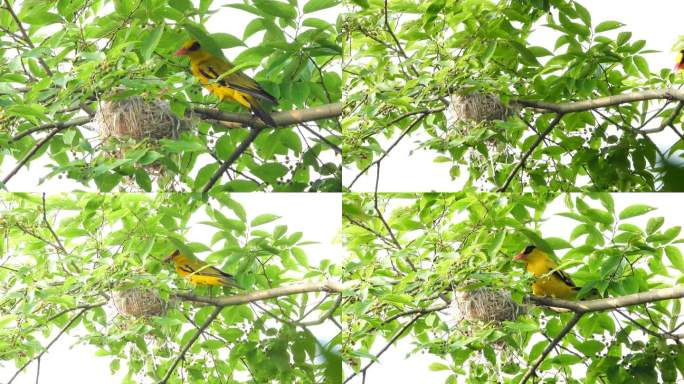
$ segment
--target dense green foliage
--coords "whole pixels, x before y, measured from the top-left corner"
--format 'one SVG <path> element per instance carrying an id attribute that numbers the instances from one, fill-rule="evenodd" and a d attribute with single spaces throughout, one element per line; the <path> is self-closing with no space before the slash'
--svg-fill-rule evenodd
<path id="1" fill-rule="evenodd" d="M 0 362 L 4 367 L 19 367 L 37 357 L 52 338 L 58 337 L 60 329 L 78 338 L 78 342 L 98 347 L 95 355 L 110 359 L 112 373 L 125 369 L 125 383 L 158 382 L 168 370 L 172 362 L 214 308 L 172 298 L 175 292 L 183 291 L 205 296 L 237 294 L 241 292 L 192 286 L 161 260 L 177 247 L 195 252 L 206 261 L 235 275 L 240 285 L 249 291 L 281 286 L 304 280 L 320 281 L 339 275 L 339 268 L 327 259 L 310 264 L 305 250 L 309 240 L 302 232 L 291 232 L 282 218 L 272 214 L 250 215 L 239 202 L 224 193 L 204 203 L 186 194 L 157 195 L 121 194 L 116 195 L 78 194 L 48 196 L 44 204 L 39 194 L 0 194 L 2 246 L 0 260 Z M 303 317 L 307 322 L 335 309 L 336 295 L 311 293 L 286 296 L 249 305 L 227 306 L 188 352 L 168 383 L 339 383 L 341 375 L 341 361 L 335 350 L 340 336 L 328 341 L 317 337 L 315 328 L 297 324 Z M 159 316 L 137 317 L 120 315 L 109 300 L 118 292 L 133 288 L 148 288 L 170 303 L 168 312 Z M 210 242 L 201 243 L 183 235 L 193 226 L 204 227 Z M 323 325 L 337 329 L 329 318 L 324 318 Z"/>
<path id="2" fill-rule="evenodd" d="M 529 244 L 535 244 L 560 258 L 559 267 L 569 272 L 584 292 L 594 287 L 604 297 L 616 297 L 684 283 L 681 227 L 671 227 L 646 204 L 639 203 L 617 210 L 610 194 L 592 195 L 545 196 L 456 193 L 458 194 L 380 195 L 376 204 L 373 195 L 349 194 L 344 197 L 344 239 L 349 255 L 345 263 L 345 281 L 355 287 L 350 303 L 344 306 L 343 319 L 347 333 L 343 350 L 351 372 L 363 368 L 389 340 L 396 336 L 410 338 L 416 355 L 430 354 L 435 358 L 429 369 L 446 371 L 446 383 L 516 383 L 530 364 L 559 332 L 572 315 L 529 305 L 527 314 L 513 321 L 483 323 L 476 321 L 456 322 L 453 312 L 429 310 L 454 299 L 455 293 L 482 287 L 501 288 L 519 302 L 530 290 L 531 276 L 512 258 Z M 684 374 L 684 349 L 672 334 L 682 331 L 681 299 L 587 314 L 542 364 L 540 375 L 548 382 L 656 383 L 671 382 Z M 393 369 L 379 357 L 379 364 L 371 365 L 365 375 L 371 383 L 381 377 L 383 369 Z M 557 233 L 565 233 L 564 237 L 550 237 L 541 231 L 545 221 L 552 221 Z M 555 201 L 554 214 L 545 210 Z"/>
<path id="3" fill-rule="evenodd" d="M 226 26 L 232 19 L 251 20 L 240 37 L 222 31 L 210 31 L 216 50 L 236 47 L 242 51 L 235 57 L 228 57 L 242 71 L 255 70 L 254 78 L 280 102 L 276 110 L 303 109 L 339 101 L 342 96 L 336 24 L 317 17 L 317 12 L 339 5 L 339 0 L 312 0 L 303 4 L 268 0 L 240 1 L 222 5 L 206 0 L 198 1 L 137 0 L 59 1 L 28 0 L 10 3 L 24 31 L 6 8 L 0 10 L 0 158 L 23 159 L 54 127 L 44 125 L 70 121 L 100 107 L 102 102 L 138 96 L 149 102 L 166 101 L 177 116 L 184 116 L 191 108 L 216 106 L 225 111 L 248 113 L 235 103 L 227 101 L 217 106 L 217 98 L 208 94 L 190 74 L 188 59 L 172 56 L 185 39 L 208 35 L 203 29 L 208 22 L 219 20 Z M 58 178 L 68 178 L 102 191 L 127 190 L 149 191 L 157 187 L 161 190 L 201 190 L 219 166 L 217 162 L 226 160 L 247 135 L 247 129 L 225 126 L 205 120 L 193 119 L 189 130 L 184 130 L 177 139 L 152 137 L 148 140 L 101 140 L 90 124 L 82 123 L 59 131 L 31 157 L 49 165 L 49 174 L 31 175 L 33 185 Z M 300 126 L 266 130 L 246 153 L 234 163 L 222 188 L 229 191 L 275 190 L 280 191 L 340 191 L 341 168 L 330 146 L 310 131 L 333 143 L 340 143 L 338 122 L 334 119 L 326 119 Z M 36 127 L 44 127 L 36 132 L 24 135 Z"/>
<path id="4" fill-rule="evenodd" d="M 659 128 L 678 133 L 668 147 L 658 148 L 650 137 L 662 121 L 677 111 L 676 104 L 662 100 L 629 102 L 616 106 L 567 114 L 534 151 L 510 186 L 504 184 L 515 167 L 555 116 L 533 108 L 519 108 L 512 103 L 513 98 L 559 103 L 584 100 L 648 89 L 670 88 L 677 78 L 671 70 L 648 68 L 648 42 L 633 39 L 630 31 L 619 21 L 592 20 L 590 12 L 580 2 L 572 0 L 508 1 L 473 0 L 454 1 L 400 1 L 356 0 L 345 23 L 344 81 L 346 98 L 352 112 L 344 119 L 344 165 L 354 175 L 393 148 L 383 142 L 388 138 L 396 139 L 402 131 L 420 138 L 418 147 L 435 151 L 435 162 L 451 163 L 450 177 L 489 191 L 506 186 L 508 191 L 627 191 L 682 190 L 682 185 L 666 177 L 667 172 L 679 170 L 662 169 L 661 159 L 677 158 L 684 145 L 679 115 L 675 117 L 671 126 Z M 475 93 L 496 96 L 510 107 L 508 119 L 456 120 L 452 114 L 455 104 L 452 95 L 471 95 Z M 551 36 L 549 46 L 533 46 L 529 42 L 543 36 Z M 415 189 L 425 191 L 433 189 L 429 184 Z"/>

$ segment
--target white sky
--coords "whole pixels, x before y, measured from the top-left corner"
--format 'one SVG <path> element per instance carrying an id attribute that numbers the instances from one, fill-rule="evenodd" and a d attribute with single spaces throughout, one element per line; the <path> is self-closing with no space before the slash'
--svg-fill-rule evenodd
<path id="1" fill-rule="evenodd" d="M 633 35 L 631 42 L 642 39 L 647 41 L 646 49 L 659 50 L 661 52 L 645 55 L 652 73 L 664 68 L 673 68 L 675 55 L 671 50 L 681 32 L 675 26 L 681 25 L 681 16 L 684 12 L 684 3 L 680 0 L 662 0 L 650 2 L 639 0 L 603 0 L 599 1 L 579 0 L 581 4 L 591 12 L 593 27 L 606 20 L 614 20 L 627 24 L 622 29 L 605 33 L 611 37 L 622 31 L 631 31 Z M 423 132 L 418 132 L 403 139 L 382 162 L 379 187 L 379 191 L 394 192 L 439 191 L 459 191 L 463 187 L 465 167 L 461 167 L 462 177 L 454 181 L 449 177 L 450 163 L 433 163 L 433 159 L 440 154 L 430 150 L 415 150 L 419 143 L 431 138 Z M 553 46 L 558 35 L 555 31 L 540 27 L 530 40 L 529 45 L 544 46 L 553 51 Z M 373 191 L 375 186 L 375 166 L 359 179 L 351 189 L 356 192 Z M 657 145 L 669 147 L 673 142 L 673 138 L 669 134 L 651 135 Z M 347 187 L 359 171 L 352 166 L 343 170 L 343 185 Z M 387 139 L 378 135 L 378 140 L 382 148 L 388 148 L 401 132 L 397 132 L 394 137 Z M 654 123 L 660 123 L 657 118 Z"/>
<path id="2" fill-rule="evenodd" d="M 232 198 L 242 204 L 250 220 L 262 213 L 271 213 L 282 217 L 258 228 L 271 232 L 276 225 L 288 225 L 288 233 L 301 231 L 304 235 L 301 241 L 314 241 L 318 243 L 303 246 L 311 265 L 317 265 L 321 260 L 328 259 L 335 263 L 342 263 L 342 249 L 338 239 L 341 223 L 341 194 L 251 193 L 249 194 L 231 194 Z M 109 367 L 110 357 L 98 357 L 94 355 L 96 348 L 88 346 L 72 346 L 76 340 L 68 335 L 61 337 L 44 356 L 41 363 L 41 383 L 58 383 L 85 384 L 98 383 L 107 384 L 120 383 L 127 370 L 122 360 L 122 370 L 115 376 L 111 375 Z M 201 208 L 191 221 L 191 229 L 186 237 L 190 241 L 210 244 L 211 237 L 215 231 L 206 226 L 195 224 L 209 219 Z M 320 340 L 329 340 L 339 332 L 335 326 L 322 325 L 310 328 Z M 13 382 L 17 384 L 35 384 L 35 361 Z M 0 362 L 0 382 L 6 382 L 16 371 L 13 362 Z M 232 211 L 225 209 L 224 214 L 229 217 L 234 217 Z"/>
<path id="3" fill-rule="evenodd" d="M 371 383 L 378 382 L 398 384 L 433 383 L 442 383 L 449 375 L 450 371 L 431 371 L 427 368 L 433 362 L 441 362 L 449 366 L 450 360 L 442 361 L 433 355 L 420 353 L 406 357 L 415 347 L 412 341 L 412 337 L 404 337 L 392 348 L 382 355 L 378 363 L 374 364 L 368 371 L 366 382 Z M 644 228 L 647 220 L 652 217 L 663 216 L 665 221 L 661 229 L 665 229 L 673 226 L 684 226 L 684 207 L 681 194 L 647 193 L 623 193 L 612 195 L 615 203 L 617 213 L 628 206 L 634 204 L 646 204 L 658 209 L 647 214 L 624 221 Z M 570 219 L 555 214 L 568 211 L 562 196 L 549 205 L 543 217 L 546 221 L 542 225 L 541 230 L 543 237 L 558 237 L 569 240 L 570 231 L 580 223 Z M 376 352 L 386 344 L 386 340 L 378 339 L 371 351 Z M 584 201 L 597 208 L 602 208 L 599 202 L 585 198 Z M 349 384 L 361 384 L 361 378 L 355 378 Z M 404 206 L 408 204 L 406 200 L 401 200 L 397 206 Z M 562 257 L 566 250 L 556 252 L 558 256 Z M 581 245 L 584 237 L 572 245 Z M 663 257 L 664 264 L 669 265 L 669 261 Z M 678 246 L 684 252 L 684 247 Z M 459 383 L 464 382 L 462 377 Z M 346 372 L 346 377 L 351 372 Z"/>

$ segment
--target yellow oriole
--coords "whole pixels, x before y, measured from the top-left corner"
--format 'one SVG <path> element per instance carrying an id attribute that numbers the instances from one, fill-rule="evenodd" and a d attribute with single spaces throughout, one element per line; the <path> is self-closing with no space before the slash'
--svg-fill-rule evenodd
<path id="1" fill-rule="evenodd" d="M 237 283 L 234 276 L 224 272 L 219 269 L 209 265 L 203 261 L 193 257 L 182 254 L 179 250 L 175 250 L 172 254 L 165 258 L 164 262 L 172 261 L 175 265 L 175 269 L 177 273 L 188 278 L 192 283 L 200 285 L 224 286 L 242 289 Z"/>
<path id="2" fill-rule="evenodd" d="M 532 285 L 534 295 L 541 296 L 551 296 L 559 299 L 574 300 L 580 289 L 564 271 L 557 270 L 557 263 L 550 258 L 547 254 L 533 245 L 529 245 L 522 252 L 515 256 L 515 260 L 521 260 L 525 262 L 527 271 L 537 277 Z"/>
<path id="3" fill-rule="evenodd" d="M 682 49 L 677 55 L 676 59 L 676 63 L 674 69 L 675 71 L 684 70 L 684 49 Z"/>
<path id="4" fill-rule="evenodd" d="M 221 100 L 227 98 L 235 101 L 249 109 L 266 124 L 273 127 L 277 125 L 273 119 L 262 107 L 259 100 L 263 100 L 278 105 L 277 100 L 267 92 L 254 80 L 237 69 L 221 78 L 224 73 L 234 70 L 234 65 L 222 58 L 217 57 L 201 47 L 199 41 L 189 40 L 174 54 L 178 56 L 189 56 L 192 74 L 199 79 L 202 84 Z"/>

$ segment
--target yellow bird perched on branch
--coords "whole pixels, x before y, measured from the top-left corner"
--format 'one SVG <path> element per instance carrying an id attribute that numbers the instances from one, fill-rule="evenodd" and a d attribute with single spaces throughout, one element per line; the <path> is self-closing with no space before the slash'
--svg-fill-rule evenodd
<path id="1" fill-rule="evenodd" d="M 219 269 L 214 267 L 195 257 L 182 254 L 180 250 L 176 250 L 170 255 L 164 259 L 164 262 L 172 261 L 175 265 L 175 269 L 177 273 L 189 279 L 192 283 L 200 285 L 223 286 L 242 289 L 237 283 L 234 276 L 224 272 Z"/>
<path id="2" fill-rule="evenodd" d="M 678 54 L 677 54 L 675 67 L 674 68 L 675 71 L 679 71 L 684 70 L 684 49 L 680 50 Z"/>
<path id="3" fill-rule="evenodd" d="M 197 40 L 187 40 L 175 54 L 177 56 L 188 56 L 191 63 L 191 73 L 211 92 L 221 100 L 227 98 L 235 101 L 249 109 L 266 124 L 273 127 L 277 126 L 276 122 L 263 108 L 260 101 L 267 101 L 277 106 L 278 101 L 266 91 L 253 79 L 236 69 L 234 65 L 222 58 L 217 57 L 202 47 Z"/>
<path id="4" fill-rule="evenodd" d="M 570 277 L 564 272 L 557 269 L 558 265 L 544 252 L 533 245 L 528 245 L 522 252 L 515 256 L 515 260 L 520 260 L 525 262 L 527 271 L 537 277 L 532 285 L 534 295 L 541 296 L 548 296 L 568 300 L 575 300 L 580 288 L 576 286 Z"/>

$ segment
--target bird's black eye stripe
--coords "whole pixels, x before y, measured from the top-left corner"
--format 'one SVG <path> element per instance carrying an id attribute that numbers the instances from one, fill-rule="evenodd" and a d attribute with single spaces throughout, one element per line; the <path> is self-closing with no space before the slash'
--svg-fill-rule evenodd
<path id="1" fill-rule="evenodd" d="M 526 247 L 523 253 L 526 255 L 531 253 L 536 247 L 534 245 L 530 245 Z"/>
<path id="2" fill-rule="evenodd" d="M 200 47 L 200 46 L 199 42 L 194 42 L 188 49 L 188 51 L 194 51 L 199 49 Z"/>

